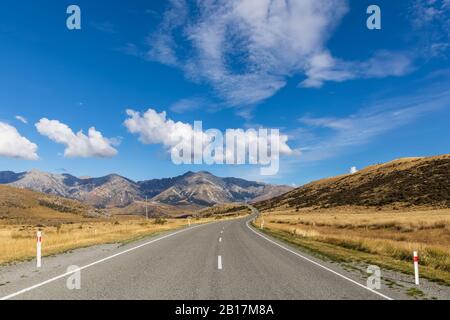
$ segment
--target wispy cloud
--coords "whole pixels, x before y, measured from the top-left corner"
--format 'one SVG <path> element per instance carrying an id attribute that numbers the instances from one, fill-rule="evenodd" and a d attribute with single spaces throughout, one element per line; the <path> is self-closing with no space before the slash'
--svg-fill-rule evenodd
<path id="1" fill-rule="evenodd" d="M 302 143 L 303 132 L 308 139 L 309 137 L 310 143 L 302 144 L 302 161 L 315 161 L 330 158 L 338 155 L 344 152 L 348 152 L 357 147 L 366 144 L 390 131 L 413 122 L 423 115 L 446 107 L 450 107 L 450 91 L 440 86 L 432 90 L 428 90 L 413 96 L 406 96 L 385 101 L 346 117 L 317 117 L 305 116 L 299 119 L 302 126 L 302 133 L 296 138 Z"/>
<path id="2" fill-rule="evenodd" d="M 16 120 L 17 120 L 25 124 L 28 124 L 28 122 L 26 118 L 22 116 L 18 115 L 15 116 Z"/>
<path id="3" fill-rule="evenodd" d="M 115 34 L 116 32 L 115 27 L 111 22 L 105 21 L 103 22 L 93 22 L 91 25 L 96 29 L 101 32 L 109 34 Z"/>
<path id="4" fill-rule="evenodd" d="M 115 50 L 124 54 L 136 57 L 144 57 L 145 55 L 137 45 L 133 43 L 126 43 L 125 45 L 120 47 Z"/>
<path id="5" fill-rule="evenodd" d="M 75 158 L 87 158 L 92 157 L 103 158 L 112 157 L 118 154 L 117 150 L 112 146 L 119 142 L 114 139 L 110 139 L 103 137 L 102 133 L 98 131 L 93 127 L 88 130 L 88 134 L 86 135 L 81 131 L 75 134 L 69 126 L 57 120 L 50 120 L 43 118 L 37 123 L 35 125 L 39 133 L 47 137 L 54 142 L 62 144 L 66 146 L 64 153 L 64 157 Z"/>
<path id="6" fill-rule="evenodd" d="M 450 47 L 450 0 L 414 0 L 409 11 L 413 27 L 417 36 L 421 35 L 421 50 L 426 58 L 446 56 Z"/>
<path id="7" fill-rule="evenodd" d="M 301 82 L 300 86 L 305 87 L 318 88 L 322 87 L 325 82 L 329 81 L 340 82 L 360 78 L 382 78 L 390 76 L 402 76 L 413 70 L 412 62 L 413 58 L 406 53 L 383 51 L 379 51 L 367 61 L 357 62 L 349 62 L 340 60 L 333 58 L 329 52 L 323 52 L 313 57 L 309 63 L 306 73 L 307 79 Z"/>
<path id="8" fill-rule="evenodd" d="M 169 107 L 172 112 L 179 113 L 184 113 L 184 112 L 197 110 L 201 108 L 206 104 L 204 99 L 200 98 L 185 98 L 187 99 L 182 99 L 176 102 Z"/>
<path id="9" fill-rule="evenodd" d="M 221 0 L 215 1 L 200 1 L 195 5 L 182 0 L 171 0 L 158 31 L 150 35 L 148 43 L 150 47 L 147 58 L 184 70 L 186 76 L 194 81 L 204 81 L 212 85 L 216 92 L 228 105 L 242 107 L 256 104 L 272 96 L 286 85 L 289 78 L 295 75 L 304 75 L 307 79 L 301 83 L 301 87 L 320 87 L 327 81 L 344 81 L 359 78 L 377 78 L 403 75 L 411 70 L 411 58 L 405 53 L 381 51 L 368 60 L 355 62 L 334 58 L 326 46 L 326 42 L 348 10 L 347 0 L 330 1 L 326 0 L 278 1 L 263 0 L 259 1 L 246 0 L 240 1 Z"/>

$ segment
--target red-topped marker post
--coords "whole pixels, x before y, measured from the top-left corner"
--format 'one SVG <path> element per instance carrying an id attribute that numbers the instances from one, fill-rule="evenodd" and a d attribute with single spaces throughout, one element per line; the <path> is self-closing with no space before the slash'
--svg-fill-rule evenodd
<path id="1" fill-rule="evenodd" d="M 41 266 L 41 258 L 42 240 L 42 232 L 40 231 L 38 231 L 37 234 L 37 268 L 40 268 Z"/>
<path id="2" fill-rule="evenodd" d="M 418 285 L 419 285 L 419 259 L 418 252 L 416 251 L 414 251 L 413 256 L 414 265 L 415 279 L 415 284 Z"/>

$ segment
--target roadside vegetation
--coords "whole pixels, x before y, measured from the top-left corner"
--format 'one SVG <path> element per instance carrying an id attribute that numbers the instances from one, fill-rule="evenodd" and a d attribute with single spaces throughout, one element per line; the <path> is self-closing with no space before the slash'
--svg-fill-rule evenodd
<path id="1" fill-rule="evenodd" d="M 59 197 L 35 192 L 29 190 L 0 186 L 0 265 L 12 262 L 34 259 L 36 254 L 36 233 L 39 229 L 43 234 L 42 252 L 44 256 L 52 255 L 83 247 L 101 244 L 114 243 L 124 243 L 160 233 L 185 227 L 190 224 L 199 224 L 211 222 L 220 219 L 232 219 L 249 213 L 248 208 L 227 205 L 214 207 L 211 211 L 189 212 L 182 218 L 177 218 L 162 214 L 147 220 L 143 215 L 115 214 L 116 210 L 98 209 L 80 202 Z"/>
<path id="2" fill-rule="evenodd" d="M 258 228 L 264 218 L 264 231 L 274 236 L 313 252 L 341 262 L 364 262 L 399 271 L 409 274 L 413 272 L 412 252 L 419 251 L 421 276 L 431 280 L 450 285 L 450 209 L 417 209 L 409 211 L 387 210 L 380 211 L 363 208 L 348 207 L 342 208 L 313 210 L 279 209 L 264 213 L 254 224 Z"/>
<path id="3" fill-rule="evenodd" d="M 164 224 L 158 223 L 153 220 L 138 219 L 134 218 L 132 219 L 123 219 L 119 220 L 86 222 L 62 224 L 57 224 L 52 226 L 14 225 L 0 225 L 0 264 L 4 264 L 12 261 L 33 259 L 36 254 L 36 231 L 41 230 L 43 234 L 43 255 L 47 256 L 71 250 L 77 248 L 90 246 L 98 244 L 112 243 L 116 243 L 133 239 L 137 239 L 142 237 L 182 227 L 187 224 L 187 220 L 171 220 Z"/>
<path id="4" fill-rule="evenodd" d="M 48 226 L 40 225 L 32 225 L 0 224 L 0 265 L 12 262 L 34 259 L 36 254 L 36 231 L 41 230 L 43 234 L 43 255 L 47 256 L 65 252 L 75 249 L 99 244 L 118 243 L 125 243 L 164 232 L 179 229 L 189 225 L 189 219 L 173 219 L 157 218 L 147 220 L 141 217 L 114 217 L 110 219 L 96 219 L 95 221 L 87 222 L 53 224 Z M 240 216 L 235 214 L 234 216 L 201 218 L 191 218 L 191 224 L 202 224 L 214 221 L 218 219 L 231 219 Z"/>

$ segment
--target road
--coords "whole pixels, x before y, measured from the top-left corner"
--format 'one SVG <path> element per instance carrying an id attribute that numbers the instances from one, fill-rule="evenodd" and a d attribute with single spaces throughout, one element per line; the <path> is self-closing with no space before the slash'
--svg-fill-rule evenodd
<path id="1" fill-rule="evenodd" d="M 47 272 L 44 265 L 39 275 L 22 278 L 5 286 L 0 286 L 0 297 L 7 299 L 192 299 L 196 300 L 219 299 L 255 299 L 259 300 L 272 299 L 389 299 L 389 293 L 380 294 L 365 287 L 362 280 L 354 279 L 334 265 L 330 265 L 308 256 L 253 229 L 248 223 L 255 215 L 239 219 L 217 222 L 205 225 L 195 226 L 114 249 L 98 255 L 85 257 L 76 262 L 81 269 L 81 288 L 77 290 L 68 290 L 66 285 L 68 277 L 74 274 L 65 274 L 67 266 L 74 263 L 73 258 L 65 263 L 63 254 L 59 259 L 58 265 Z"/>

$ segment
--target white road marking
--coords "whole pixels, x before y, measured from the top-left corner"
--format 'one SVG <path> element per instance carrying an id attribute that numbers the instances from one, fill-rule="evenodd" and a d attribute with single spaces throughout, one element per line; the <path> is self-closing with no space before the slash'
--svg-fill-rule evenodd
<path id="1" fill-rule="evenodd" d="M 210 224 L 211 223 L 205 223 L 207 224 L 199 225 L 195 226 L 178 231 L 161 237 L 129 249 L 123 251 L 94 262 L 79 268 L 76 270 L 62 274 L 37 284 L 14 293 L 0 298 L 0 301 L 4 300 L 8 300 L 15 297 L 30 291 L 48 284 L 60 279 L 67 277 L 74 273 L 88 268 L 122 255 L 159 241 L 173 236 L 180 233 Z"/>
<path id="2" fill-rule="evenodd" d="M 367 290 L 384 298 L 388 300 L 395 300 L 375 290 L 368 287 L 341 274 L 306 257 L 272 240 L 256 231 L 248 225 L 253 219 L 252 217 L 252 219 L 246 222 L 247 227 L 253 232 L 271 243 L 297 256 L 313 264 L 334 274 L 354 284 Z"/>
<path id="3" fill-rule="evenodd" d="M 219 255 L 218 258 L 218 270 L 222 270 L 222 256 Z"/>
<path id="4" fill-rule="evenodd" d="M 223 234 L 223 231 L 219 232 L 222 234 Z"/>
<path id="5" fill-rule="evenodd" d="M 219 242 L 222 242 L 222 237 L 220 237 L 219 240 Z"/>

